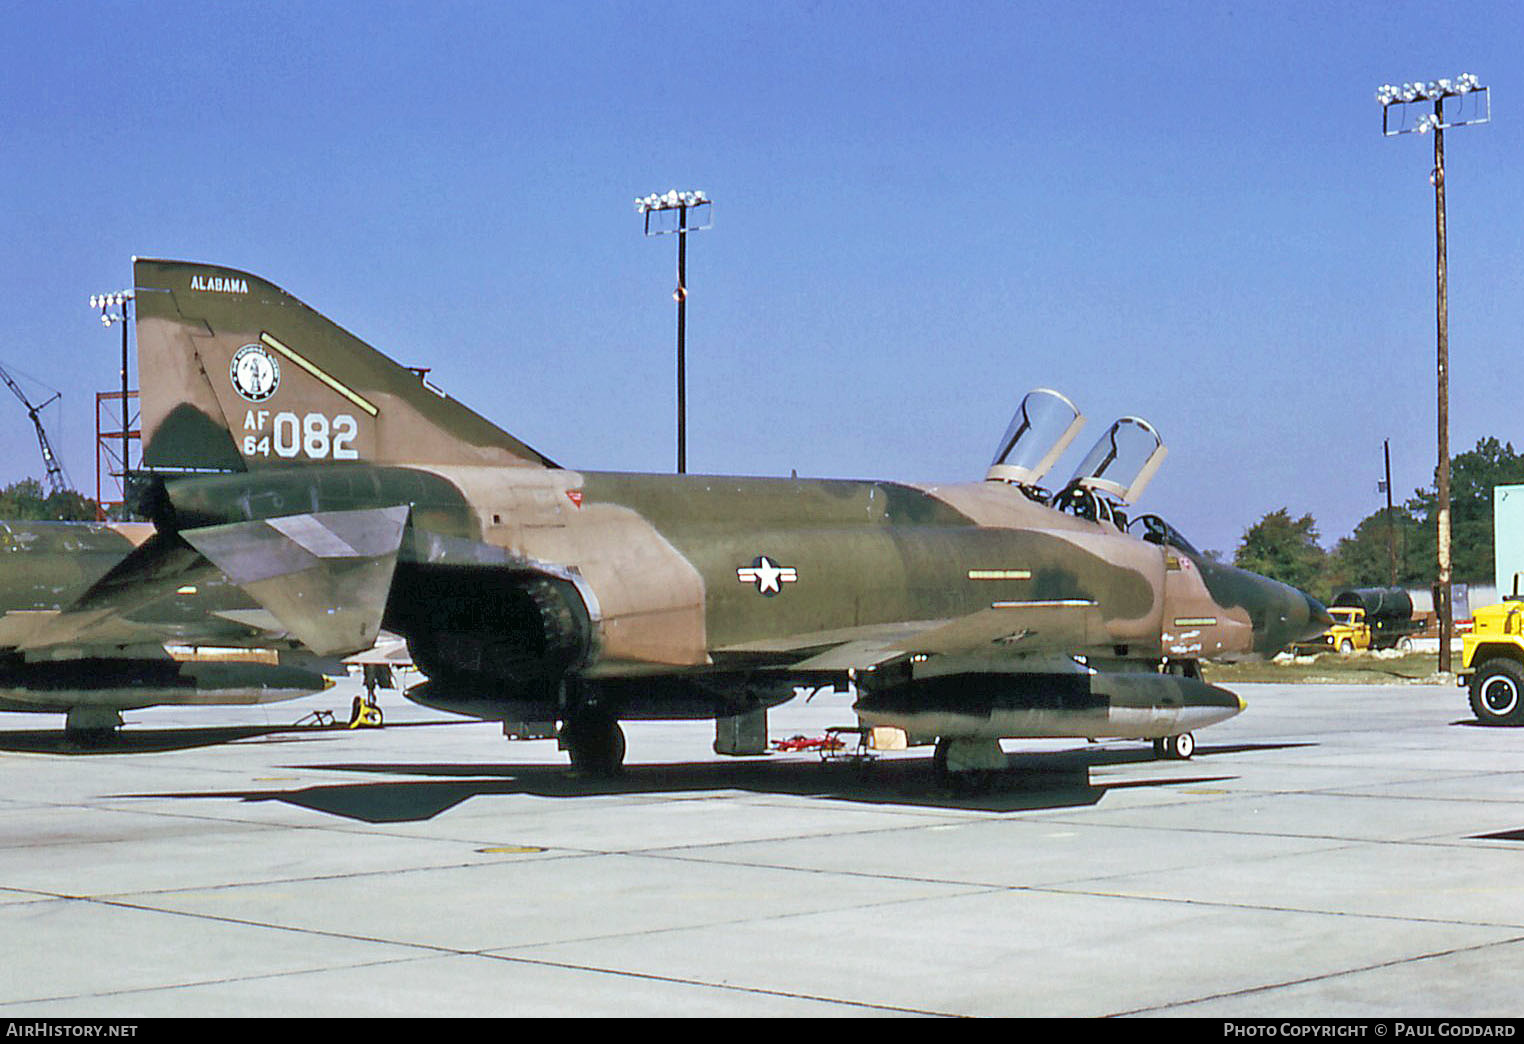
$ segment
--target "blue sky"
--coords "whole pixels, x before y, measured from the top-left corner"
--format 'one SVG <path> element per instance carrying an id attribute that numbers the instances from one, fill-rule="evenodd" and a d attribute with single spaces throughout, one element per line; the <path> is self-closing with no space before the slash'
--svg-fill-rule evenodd
<path id="1" fill-rule="evenodd" d="M 1160 428 L 1172 454 L 1139 506 L 1166 516 L 1199 544 L 1231 552 L 1248 526 L 1276 507 L 1313 514 L 1328 545 L 1378 506 L 1382 439 L 1390 438 L 1399 497 L 1433 480 L 1435 412 L 1432 154 L 1428 137 L 1382 138 L 1377 85 L 1475 71 L 1495 94 L 1494 123 L 1447 134 L 1453 449 L 1492 434 L 1521 446 L 1521 237 L 1524 4 L 1202 3 L 706 4 L 683 10 L 628 4 L 166 3 L 8 4 L 0 50 L 8 87 L 0 112 L 1 362 L 65 394 L 44 416 L 77 487 L 94 489 L 93 394 L 116 387 L 120 340 L 90 313 L 88 296 L 128 285 L 132 255 L 204 260 L 257 272 L 396 357 L 554 459 L 587 469 L 671 470 L 674 458 L 674 240 L 643 237 L 633 198 L 655 191 L 701 188 L 716 200 L 714 227 L 689 239 L 689 470 L 949 481 L 979 479 L 1018 399 L 1036 385 L 1065 390 L 1092 420 L 1058 470 L 1065 475 L 1112 418 L 1135 412 Z M 19 404 L 0 399 L 0 482 L 42 472 L 31 429 Z"/>

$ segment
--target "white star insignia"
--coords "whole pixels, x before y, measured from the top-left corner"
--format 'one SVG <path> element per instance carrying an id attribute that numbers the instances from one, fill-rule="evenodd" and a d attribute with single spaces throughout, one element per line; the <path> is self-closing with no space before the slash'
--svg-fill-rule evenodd
<path id="1" fill-rule="evenodd" d="M 737 568 L 738 582 L 755 584 L 759 593 L 770 596 L 780 593 L 782 584 L 796 582 L 798 578 L 797 571 L 794 567 L 782 567 L 777 565 L 765 555 L 754 560 L 750 566 Z"/>

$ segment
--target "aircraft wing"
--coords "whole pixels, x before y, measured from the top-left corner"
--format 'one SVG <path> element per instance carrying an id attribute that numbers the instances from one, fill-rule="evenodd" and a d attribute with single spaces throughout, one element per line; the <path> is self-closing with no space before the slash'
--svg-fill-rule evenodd
<path id="1" fill-rule="evenodd" d="M 732 647 L 719 652 L 760 654 L 781 657 L 793 651 L 806 655 L 788 664 L 789 669 L 804 672 L 834 672 L 872 667 L 906 655 L 943 655 L 1013 657 L 1035 654 L 1077 654 L 1098 650 L 1112 644 L 1098 605 L 1086 599 L 997 603 L 984 610 L 950 620 L 923 621 L 819 634 Z"/>

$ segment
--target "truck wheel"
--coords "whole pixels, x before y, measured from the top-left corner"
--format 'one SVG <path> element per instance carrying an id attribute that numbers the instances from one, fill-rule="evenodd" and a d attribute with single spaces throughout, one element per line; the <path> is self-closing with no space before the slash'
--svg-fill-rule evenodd
<path id="1" fill-rule="evenodd" d="M 1352 641 L 1348 638 L 1341 640 L 1339 647 L 1339 651 L 1341 655 L 1349 655 L 1355 650 Z"/>
<path id="2" fill-rule="evenodd" d="M 1396 647 L 1399 652 L 1404 653 L 1411 653 L 1415 647 L 1411 636 L 1404 636 L 1398 640 Z"/>
<path id="3" fill-rule="evenodd" d="M 1524 725 L 1524 700 L 1520 699 L 1524 691 L 1524 666 L 1510 659 L 1493 659 L 1485 662 L 1476 672 L 1472 679 L 1469 690 L 1471 708 L 1479 721 L 1487 725 Z"/>

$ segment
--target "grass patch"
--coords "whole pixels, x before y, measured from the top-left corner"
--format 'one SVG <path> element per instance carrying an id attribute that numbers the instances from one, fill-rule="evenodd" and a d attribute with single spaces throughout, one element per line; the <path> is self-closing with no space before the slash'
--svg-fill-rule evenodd
<path id="1" fill-rule="evenodd" d="M 1239 682 L 1354 684 L 1454 684 L 1451 676 L 1438 674 L 1438 653 L 1415 652 L 1406 654 L 1385 651 L 1376 653 L 1357 652 L 1346 656 L 1333 652 L 1309 656 L 1281 656 L 1269 661 L 1203 664 L 1203 676 L 1211 684 Z M 1458 654 L 1453 665 L 1459 665 Z"/>

